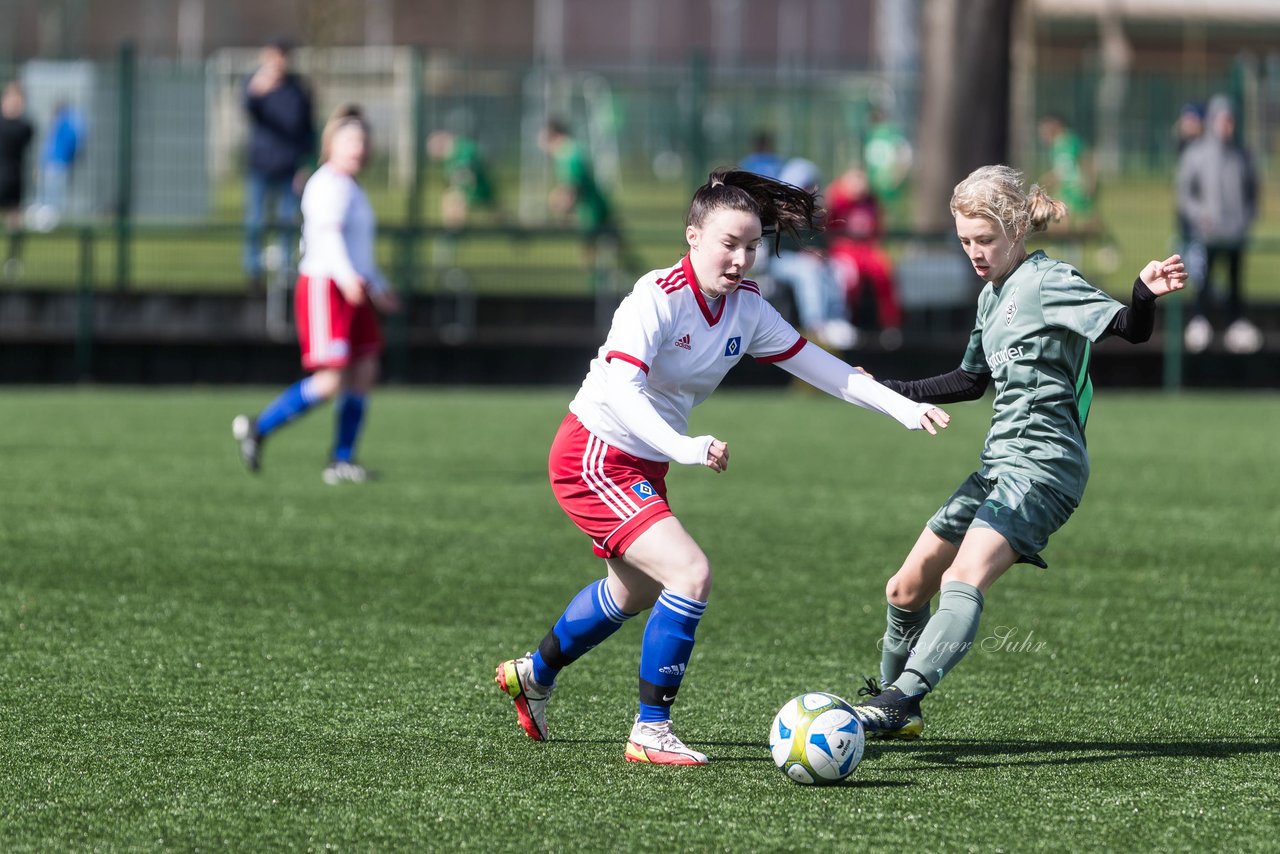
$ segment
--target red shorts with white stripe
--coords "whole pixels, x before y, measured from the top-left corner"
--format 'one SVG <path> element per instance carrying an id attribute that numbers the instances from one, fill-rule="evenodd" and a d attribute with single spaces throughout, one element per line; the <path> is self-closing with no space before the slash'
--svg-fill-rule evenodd
<path id="1" fill-rule="evenodd" d="M 341 368 L 353 361 L 378 354 L 384 349 L 376 312 L 367 299 L 358 306 L 348 302 L 332 279 L 313 279 L 301 274 L 295 290 L 295 318 L 302 354 L 303 369 L 311 371 L 322 368 Z"/>
<path id="2" fill-rule="evenodd" d="M 673 514 L 667 503 L 665 477 L 670 464 L 637 458 L 609 445 L 588 431 L 571 412 L 564 419 L 552 444 L 549 459 L 549 473 L 554 493 L 561 507 L 578 527 L 592 539 L 595 554 L 604 558 L 621 557 L 631 543 L 656 522 Z"/>

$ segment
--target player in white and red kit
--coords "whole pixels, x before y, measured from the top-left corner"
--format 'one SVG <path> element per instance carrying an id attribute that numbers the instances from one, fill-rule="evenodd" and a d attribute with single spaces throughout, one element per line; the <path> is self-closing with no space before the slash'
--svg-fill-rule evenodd
<path id="1" fill-rule="evenodd" d="M 368 126 L 358 107 L 343 107 L 329 120 L 322 135 L 322 164 L 308 181 L 302 195 L 303 249 L 295 295 L 295 316 L 304 368 L 312 373 L 283 392 L 256 417 L 236 416 L 232 428 L 243 462 L 251 472 L 259 471 L 262 443 L 270 434 L 338 393 L 334 444 L 322 478 L 329 484 L 365 481 L 369 473 L 355 461 L 355 447 L 364 418 L 367 397 L 376 382 L 383 343 L 375 310 L 398 311 L 398 301 L 376 264 L 374 252 L 375 219 L 369 200 L 357 181 L 368 151 Z"/>
<path id="2" fill-rule="evenodd" d="M 664 764 L 705 764 L 707 756 L 686 746 L 671 730 L 670 709 L 682 680 L 710 589 L 710 561 L 667 506 L 665 478 L 670 461 L 725 471 L 729 461 L 728 445 L 712 436 L 685 436 L 691 408 L 706 399 L 743 355 L 774 363 L 831 395 L 890 416 L 910 429 L 945 427 L 950 417 L 929 404 L 915 404 L 802 338 L 761 295 L 757 286 L 743 277 L 753 264 L 765 225 L 793 233 L 814 225 L 815 199 L 804 190 L 741 170 L 718 170 L 695 195 L 687 219 L 688 254 L 675 266 L 644 275 L 616 312 L 609 332 L 550 448 L 549 473 L 557 500 L 576 525 L 592 539 L 595 553 L 606 560 L 606 577 L 580 590 L 533 654 L 499 664 L 495 681 L 514 700 L 521 726 L 535 741 L 547 738 L 545 708 L 558 671 L 607 638 L 629 617 L 652 607 L 642 643 L 640 670 L 640 711 L 627 744 L 626 760 Z"/>

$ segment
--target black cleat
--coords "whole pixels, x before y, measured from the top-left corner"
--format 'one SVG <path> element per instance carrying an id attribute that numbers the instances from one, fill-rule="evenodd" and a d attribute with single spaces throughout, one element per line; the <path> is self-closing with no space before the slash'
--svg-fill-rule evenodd
<path id="1" fill-rule="evenodd" d="M 255 420 L 245 415 L 238 415 L 233 419 L 232 428 L 233 437 L 237 443 L 241 460 L 249 472 L 256 473 L 260 470 L 262 440 L 258 433 Z"/>
<path id="2" fill-rule="evenodd" d="M 854 714 L 862 724 L 868 738 L 914 740 L 921 736 L 923 729 L 923 720 L 920 702 L 921 695 L 908 697 L 898 688 L 892 685 L 881 689 L 874 678 L 868 678 L 866 687 L 858 689 L 858 695 L 871 697 L 853 707 Z"/>

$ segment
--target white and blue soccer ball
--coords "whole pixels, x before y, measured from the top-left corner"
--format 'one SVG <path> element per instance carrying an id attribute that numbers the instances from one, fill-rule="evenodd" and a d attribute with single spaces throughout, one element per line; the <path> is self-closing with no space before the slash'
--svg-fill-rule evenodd
<path id="1" fill-rule="evenodd" d="M 772 757 L 776 765 L 795 782 L 807 785 L 835 783 L 847 777 L 855 770 L 863 755 L 865 743 L 864 730 L 849 704 L 839 697 L 829 693 L 811 692 L 792 698 L 779 710 L 772 723 L 769 742 Z"/>

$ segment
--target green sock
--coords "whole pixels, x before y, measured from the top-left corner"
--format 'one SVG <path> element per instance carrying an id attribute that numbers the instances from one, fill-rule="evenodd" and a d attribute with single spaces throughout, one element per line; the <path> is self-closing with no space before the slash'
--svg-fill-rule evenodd
<path id="1" fill-rule="evenodd" d="M 961 582 L 949 582 L 942 586 L 938 609 L 928 623 L 916 644 L 906 668 L 894 683 L 905 695 L 914 696 L 936 688 L 941 679 L 967 654 L 975 638 L 984 602 L 983 594 L 974 586 Z"/>
<path id="2" fill-rule="evenodd" d="M 928 602 L 922 608 L 913 611 L 905 610 L 889 604 L 887 610 L 886 630 L 881 643 L 882 658 L 880 668 L 882 685 L 892 684 L 901 674 L 911 651 L 924 629 L 930 618 L 930 607 Z"/>

